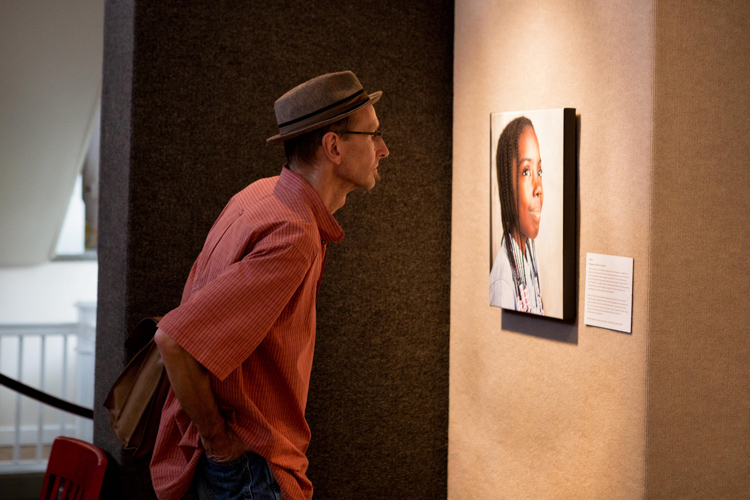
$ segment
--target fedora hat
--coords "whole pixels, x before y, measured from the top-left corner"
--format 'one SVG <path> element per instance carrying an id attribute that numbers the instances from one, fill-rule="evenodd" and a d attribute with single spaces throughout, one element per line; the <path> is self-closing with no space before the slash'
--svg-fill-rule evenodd
<path id="1" fill-rule="evenodd" d="M 369 95 L 363 88 L 356 76 L 351 71 L 323 74 L 294 88 L 275 101 L 274 109 L 280 133 L 266 140 L 270 143 L 282 142 L 338 121 L 356 112 L 369 104 L 373 104 L 383 95 L 380 90 Z"/>

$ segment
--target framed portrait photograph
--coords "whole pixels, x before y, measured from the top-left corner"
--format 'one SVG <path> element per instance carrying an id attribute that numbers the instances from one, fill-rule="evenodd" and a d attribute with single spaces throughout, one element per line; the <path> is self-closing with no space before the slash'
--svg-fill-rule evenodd
<path id="1" fill-rule="evenodd" d="M 519 312 L 567 320 L 575 318 L 576 212 L 576 117 L 574 108 L 491 113 L 490 120 L 490 305 Z"/>

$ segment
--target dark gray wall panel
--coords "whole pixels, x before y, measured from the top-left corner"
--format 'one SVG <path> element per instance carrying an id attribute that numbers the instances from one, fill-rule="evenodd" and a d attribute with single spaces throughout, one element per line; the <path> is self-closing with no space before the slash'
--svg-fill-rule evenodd
<path id="1" fill-rule="evenodd" d="M 265 138 L 275 134 L 273 101 L 292 86 L 324 72 L 352 69 L 368 89 L 385 91 L 376 107 L 392 155 L 381 163 L 382 182 L 370 192 L 354 192 L 336 216 L 346 233 L 345 241 L 331 246 L 318 305 L 318 336 L 307 415 L 313 435 L 308 455 L 316 498 L 443 498 L 446 493 L 447 450 L 453 34 L 453 2 L 386 1 L 375 4 L 315 1 L 301 2 L 109 2 L 107 7 L 102 152 L 102 210 L 99 326 L 97 360 L 97 407 L 129 355 L 121 346 L 127 332 L 142 316 L 163 314 L 178 304 L 184 281 L 210 227 L 228 199 L 248 183 L 278 173 L 284 161 L 282 148 L 266 145 Z M 129 477 L 120 487 L 126 498 L 143 498 L 149 488 L 147 465 L 123 458 L 108 431 L 105 414 L 97 410 L 95 440 L 115 457 Z"/>

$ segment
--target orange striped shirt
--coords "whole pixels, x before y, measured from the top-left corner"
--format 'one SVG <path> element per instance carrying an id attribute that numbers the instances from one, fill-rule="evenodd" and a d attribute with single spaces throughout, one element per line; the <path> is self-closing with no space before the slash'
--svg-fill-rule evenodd
<path id="1" fill-rule="evenodd" d="M 315 302 L 323 269 L 327 242 L 342 240 L 344 233 L 313 188 L 301 177 L 285 167 L 279 176 L 255 182 L 233 197 L 214 224 L 188 278 L 180 306 L 167 314 L 158 325 L 210 372 L 211 384 L 220 409 L 228 424 L 252 451 L 266 458 L 286 500 L 308 499 L 312 497 L 312 485 L 305 475 L 308 463 L 305 455 L 311 433 L 304 417 L 315 341 Z M 199 459 L 203 452 L 196 429 L 170 389 L 162 414 L 159 432 L 151 464 L 152 481 L 158 498 L 168 500 L 181 498 L 189 487 Z"/>

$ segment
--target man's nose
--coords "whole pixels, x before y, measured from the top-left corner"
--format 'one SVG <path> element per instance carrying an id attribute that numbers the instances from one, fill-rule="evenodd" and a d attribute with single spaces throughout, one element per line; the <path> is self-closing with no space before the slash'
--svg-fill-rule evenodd
<path id="1" fill-rule="evenodd" d="M 378 154 L 378 158 L 384 158 L 388 156 L 389 155 L 389 151 L 384 141 L 381 136 L 381 146 L 379 149 Z"/>

